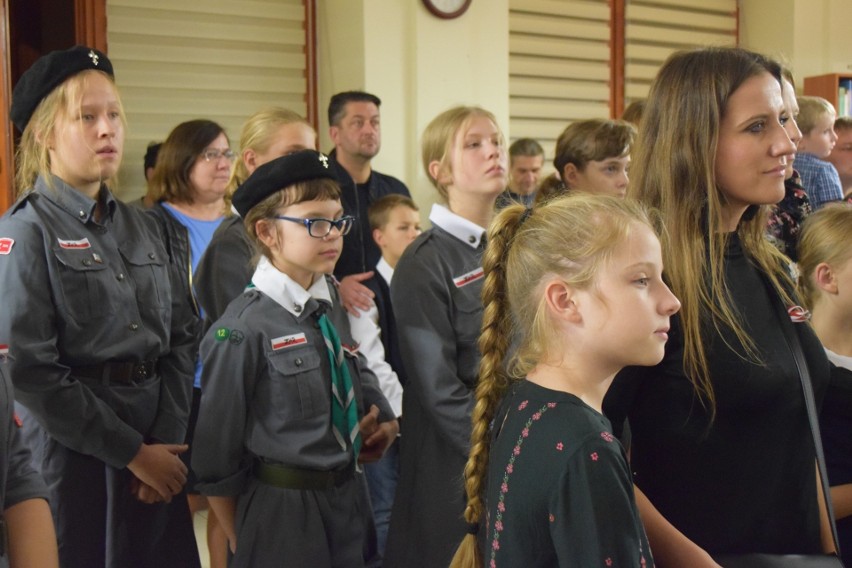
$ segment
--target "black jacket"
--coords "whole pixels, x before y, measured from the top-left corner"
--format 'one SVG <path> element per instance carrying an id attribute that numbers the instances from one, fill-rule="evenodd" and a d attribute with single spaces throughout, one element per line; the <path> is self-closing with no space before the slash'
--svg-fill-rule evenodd
<path id="1" fill-rule="evenodd" d="M 367 213 L 370 205 L 379 198 L 395 193 L 410 197 L 410 192 L 402 182 L 395 178 L 373 170 L 367 183 L 359 188 L 345 169 L 336 161 L 336 150 L 329 154 L 329 163 L 341 186 L 342 192 L 342 203 L 345 215 L 352 215 L 356 217 L 356 222 L 351 233 L 344 238 L 342 254 L 335 268 L 334 275 L 339 279 L 349 275 L 373 270 L 381 257 L 380 249 L 373 240 Z"/>

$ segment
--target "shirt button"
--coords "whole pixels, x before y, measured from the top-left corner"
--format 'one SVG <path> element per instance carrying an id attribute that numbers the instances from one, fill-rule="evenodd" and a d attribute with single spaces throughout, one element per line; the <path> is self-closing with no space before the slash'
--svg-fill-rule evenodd
<path id="1" fill-rule="evenodd" d="M 476 243 L 476 239 L 477 240 L 475 236 L 472 235 L 468 237 L 468 240 L 471 245 L 472 244 Z"/>
<path id="2" fill-rule="evenodd" d="M 298 304 L 294 304 L 293 308 L 296 313 L 301 313 L 302 309 L 303 309 L 301 305 Z"/>
<path id="3" fill-rule="evenodd" d="M 86 218 L 86 216 L 87 216 L 85 211 L 81 210 L 80 212 L 79 210 L 78 216 L 82 219 Z"/>
<path id="4" fill-rule="evenodd" d="M 152 260 L 156 259 L 156 257 L 155 253 L 149 253 L 148 256 L 148 258 Z"/>
<path id="5" fill-rule="evenodd" d="M 139 325 L 135 323 L 132 323 L 128 326 L 131 331 L 136 331 L 139 329 Z"/>
<path id="6" fill-rule="evenodd" d="M 117 280 L 122 281 L 125 279 L 125 275 L 122 273 L 120 273 L 116 275 Z"/>
<path id="7" fill-rule="evenodd" d="M 302 366 L 303 364 L 303 360 L 300 358 L 296 358 L 294 362 L 296 366 Z"/>
<path id="8" fill-rule="evenodd" d="M 82 260 L 82 264 L 85 266 L 90 266 L 93 264 L 93 260 L 88 258 Z"/>

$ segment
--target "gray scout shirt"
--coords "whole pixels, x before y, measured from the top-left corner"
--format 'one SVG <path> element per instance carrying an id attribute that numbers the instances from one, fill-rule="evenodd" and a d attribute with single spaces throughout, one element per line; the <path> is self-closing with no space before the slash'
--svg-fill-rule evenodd
<path id="1" fill-rule="evenodd" d="M 253 458 L 299 468 L 325 471 L 342 469 L 351 462 L 351 451 L 342 450 L 331 430 L 331 374 L 325 343 L 316 319 L 323 303 L 341 339 L 355 388 L 360 418 L 374 403 L 380 410 L 379 422 L 393 420 L 395 416 L 382 393 L 376 378 L 356 351 L 349 329 L 347 317 L 329 277 L 318 278 L 307 292 L 262 256 L 252 279 L 256 288 L 247 290 L 229 305 L 221 319 L 214 323 L 202 342 L 202 399 L 196 431 L 192 465 L 199 481 L 197 488 L 204 495 L 235 496 L 243 490 L 250 474 Z"/>
<path id="2" fill-rule="evenodd" d="M 8 345 L 9 369 L 18 398 L 55 439 L 74 451 L 93 456 L 114 467 L 123 468 L 132 460 L 144 440 L 178 444 L 184 442 L 192 382 L 194 338 L 190 327 L 195 324 L 173 305 L 168 261 L 154 220 L 115 199 L 105 185 L 100 189 L 105 213 L 100 223 L 94 217 L 96 202 L 53 176 L 53 190 L 39 177 L 33 191 L 20 198 L 0 220 L 0 294 L 5 300 L 0 316 L 0 344 Z M 159 358 L 159 375 L 134 385 L 116 385 L 74 376 L 73 368 L 111 361 L 138 362 Z"/>
<path id="3" fill-rule="evenodd" d="M 0 345 L 0 445 L 0 512 L 24 501 L 37 498 L 47 499 L 47 491 L 43 479 L 32 467 L 30 450 L 23 444 L 17 419 L 13 420 L 14 410 L 13 406 L 14 394 L 13 388 L 7 373 L 7 366 L 5 352 L 7 347 Z M 8 567 L 8 556 L 4 554 L 0 558 L 0 567 Z"/>

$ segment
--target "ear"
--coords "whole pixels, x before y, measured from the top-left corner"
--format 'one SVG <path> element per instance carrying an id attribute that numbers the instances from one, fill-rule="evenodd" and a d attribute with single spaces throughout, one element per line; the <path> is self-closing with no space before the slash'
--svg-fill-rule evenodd
<path id="1" fill-rule="evenodd" d="M 582 316 L 579 309 L 577 291 L 562 280 L 554 279 L 545 285 L 544 291 L 544 295 L 548 310 L 553 316 L 559 320 L 569 323 L 578 324 L 582 324 Z"/>
<path id="2" fill-rule="evenodd" d="M 819 289 L 829 294 L 838 294 L 838 289 L 837 282 L 831 266 L 824 262 L 819 264 L 818 264 L 813 274 L 814 282 Z"/>
<path id="3" fill-rule="evenodd" d="M 339 126 L 330 126 L 328 132 L 331 140 L 336 147 L 339 140 Z"/>
<path id="4" fill-rule="evenodd" d="M 444 168 L 442 168 L 441 164 L 438 160 L 434 160 L 429 163 L 428 170 L 431 177 L 440 184 L 445 186 L 451 184 L 452 180 L 452 177 L 448 171 Z"/>
<path id="5" fill-rule="evenodd" d="M 578 176 L 579 170 L 576 165 L 572 163 L 565 164 L 562 174 L 562 179 L 566 186 L 571 187 L 576 187 L 578 180 Z"/>
<path id="6" fill-rule="evenodd" d="M 248 148 L 242 152 L 242 159 L 250 175 L 258 167 L 257 160 L 257 155 L 254 149 Z"/>
<path id="7" fill-rule="evenodd" d="M 376 244 L 381 248 L 383 248 L 385 244 L 384 234 L 381 229 L 373 229 L 372 234 L 373 239 Z"/>
<path id="8" fill-rule="evenodd" d="M 259 240 L 270 250 L 274 249 L 278 241 L 278 235 L 273 221 L 268 219 L 261 219 L 255 222 L 255 231 Z"/>

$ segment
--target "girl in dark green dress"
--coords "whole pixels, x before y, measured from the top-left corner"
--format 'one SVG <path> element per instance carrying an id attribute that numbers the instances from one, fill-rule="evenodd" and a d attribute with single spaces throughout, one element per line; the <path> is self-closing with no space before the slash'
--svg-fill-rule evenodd
<path id="1" fill-rule="evenodd" d="M 507 207 L 492 223 L 484 256 L 483 325 L 479 344 L 482 354 L 474 411 L 470 454 L 465 471 L 468 504 L 465 515 L 471 532 L 458 551 L 453 566 L 595 566 L 646 567 L 654 565 L 635 501 L 625 453 L 601 411 L 603 396 L 616 373 L 626 365 L 654 365 L 662 359 L 671 317 L 681 306 L 662 279 L 662 261 L 659 241 L 644 209 L 636 203 L 613 197 L 578 194 L 554 200 L 530 211 L 520 206 Z M 506 365 L 510 346 L 515 348 Z"/>

